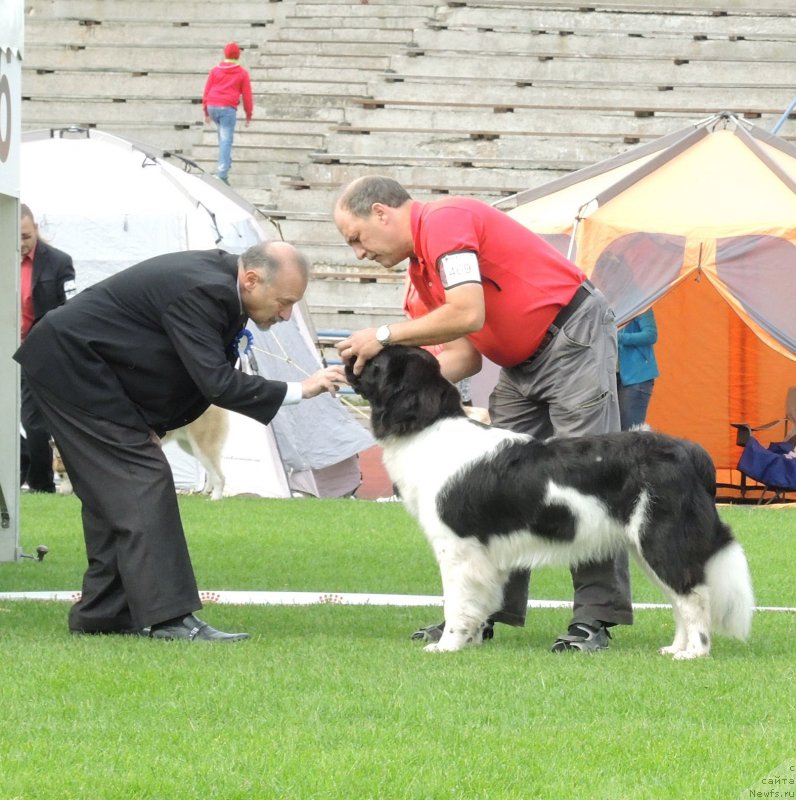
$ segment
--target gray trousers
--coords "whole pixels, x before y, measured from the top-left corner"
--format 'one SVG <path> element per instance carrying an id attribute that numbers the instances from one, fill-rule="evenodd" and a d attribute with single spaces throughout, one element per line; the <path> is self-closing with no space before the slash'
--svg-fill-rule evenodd
<path id="1" fill-rule="evenodd" d="M 620 431 L 616 383 L 617 354 L 615 317 L 605 298 L 599 290 L 593 288 L 591 296 L 586 299 L 542 352 L 518 366 L 501 370 L 498 382 L 490 398 L 490 413 L 493 426 L 529 434 L 539 439 Z M 571 570 L 574 594 L 572 623 L 633 624 L 627 552 L 622 551 L 615 559 L 581 565 Z M 529 590 L 530 570 L 512 572 L 504 588 L 504 607 L 493 616 L 494 620 L 516 626 L 525 625 Z"/>
<path id="2" fill-rule="evenodd" d="M 181 522 L 171 469 L 154 434 L 126 427 L 82 413 L 45 388 L 29 380 L 29 384 L 58 446 L 76 494 L 82 502 L 82 517 L 88 566 L 83 579 L 81 599 L 70 608 L 69 629 L 97 632 L 147 626 L 190 613 L 202 607 Z"/>

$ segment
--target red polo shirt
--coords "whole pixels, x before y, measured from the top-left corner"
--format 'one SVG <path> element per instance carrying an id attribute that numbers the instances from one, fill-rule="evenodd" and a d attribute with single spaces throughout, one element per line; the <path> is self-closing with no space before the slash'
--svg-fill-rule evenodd
<path id="1" fill-rule="evenodd" d="M 467 336 L 479 351 L 500 366 L 513 366 L 525 360 L 534 352 L 560 309 L 567 304 L 586 277 L 583 272 L 542 239 L 503 212 L 475 199 L 453 197 L 428 203 L 412 203 L 411 222 L 415 256 L 410 259 L 409 276 L 423 303 L 431 310 L 445 304 L 445 292 L 438 268 L 439 259 L 446 254 L 467 251 L 475 253 L 478 259 L 484 295 L 486 316 L 483 329 Z"/>

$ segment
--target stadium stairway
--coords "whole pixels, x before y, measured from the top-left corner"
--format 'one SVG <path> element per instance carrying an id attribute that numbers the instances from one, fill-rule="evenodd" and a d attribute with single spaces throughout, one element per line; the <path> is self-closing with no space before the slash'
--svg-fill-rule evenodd
<path id="1" fill-rule="evenodd" d="M 490 201 L 538 185 L 723 110 L 735 111 L 769 131 L 793 98 L 796 25 L 789 0 L 579 0 L 410 0 L 402 4 L 383 0 L 172 0 L 26 0 L 26 46 L 23 64 L 23 130 L 74 124 L 98 128 L 181 154 L 212 172 L 217 151 L 215 130 L 202 125 L 201 95 L 206 76 L 227 41 L 238 41 L 256 93 L 253 125 L 236 130 L 232 186 L 277 221 L 284 237 L 303 248 L 317 271 L 308 298 L 318 328 L 348 329 L 400 317 L 402 280 L 357 263 L 331 222 L 331 206 L 340 185 L 362 174 L 385 173 L 398 178 L 419 200 L 463 192 Z M 792 139 L 796 132 L 786 125 L 780 134 Z"/>

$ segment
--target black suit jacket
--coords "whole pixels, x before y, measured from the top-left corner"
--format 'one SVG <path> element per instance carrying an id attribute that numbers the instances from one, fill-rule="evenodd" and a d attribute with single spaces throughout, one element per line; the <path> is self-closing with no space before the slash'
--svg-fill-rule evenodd
<path id="1" fill-rule="evenodd" d="M 39 239 L 34 254 L 31 285 L 34 316 L 34 322 L 39 320 L 43 315 L 52 309 L 61 305 L 65 302 L 70 293 L 71 285 L 75 279 L 75 272 L 71 256 Z"/>
<path id="2" fill-rule="evenodd" d="M 155 257 L 122 271 L 86 289 L 38 322 L 14 356 L 30 379 L 44 385 L 74 409 L 133 428 L 161 433 L 191 422 L 212 403 L 247 415 L 267 425 L 277 412 L 285 396 L 287 384 L 234 370 L 233 340 L 246 321 L 237 288 L 237 256 L 218 250 L 185 252 Z"/>

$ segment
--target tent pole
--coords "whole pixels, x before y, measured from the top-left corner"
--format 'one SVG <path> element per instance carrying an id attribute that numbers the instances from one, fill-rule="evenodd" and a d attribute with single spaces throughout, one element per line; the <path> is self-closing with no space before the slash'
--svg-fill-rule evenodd
<path id="1" fill-rule="evenodd" d="M 790 103 L 785 111 L 774 126 L 771 132 L 776 135 L 780 129 L 788 118 L 790 114 L 796 106 L 796 96 Z"/>
<path id="2" fill-rule="evenodd" d="M 567 256 L 566 256 L 569 261 L 572 261 L 577 232 L 578 227 L 582 218 L 579 212 L 574 221 L 572 232 L 569 243 L 568 247 Z"/>

